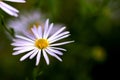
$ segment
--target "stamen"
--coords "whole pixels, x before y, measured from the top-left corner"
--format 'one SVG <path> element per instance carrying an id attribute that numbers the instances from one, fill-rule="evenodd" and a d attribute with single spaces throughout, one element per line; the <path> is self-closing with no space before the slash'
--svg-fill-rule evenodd
<path id="1" fill-rule="evenodd" d="M 44 39 L 37 39 L 35 42 L 35 46 L 40 49 L 44 49 L 48 47 L 49 45 L 49 44 L 48 40 Z"/>
<path id="2" fill-rule="evenodd" d="M 30 31 L 32 27 L 33 29 L 34 24 L 38 29 L 39 25 L 41 25 L 41 23 L 39 22 L 33 22 L 35 23 L 31 23 L 29 26 Z"/>

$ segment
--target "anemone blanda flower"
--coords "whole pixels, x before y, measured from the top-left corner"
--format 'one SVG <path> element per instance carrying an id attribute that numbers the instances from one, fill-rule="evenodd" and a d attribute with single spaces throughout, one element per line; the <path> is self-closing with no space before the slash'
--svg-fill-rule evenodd
<path id="1" fill-rule="evenodd" d="M 21 3 L 25 3 L 27 1 L 23 0 L 0 0 L 0 8 L 10 15 L 13 16 L 17 17 L 19 12 L 19 11 L 13 7 L 5 3 L 4 1 L 14 2 Z"/>
<path id="2" fill-rule="evenodd" d="M 62 61 L 62 60 L 59 56 L 63 55 L 62 51 L 66 51 L 67 50 L 59 47 L 58 46 L 67 44 L 75 41 L 56 42 L 62 39 L 66 38 L 70 36 L 69 31 L 64 31 L 66 27 L 62 27 L 58 30 L 56 31 L 52 31 L 55 29 L 52 29 L 56 26 L 53 26 L 53 23 L 49 24 L 49 20 L 46 20 L 45 25 L 43 27 L 39 25 L 38 27 L 34 25 L 34 26 L 32 29 L 31 27 L 32 35 L 30 35 L 26 33 L 25 32 L 24 36 L 18 35 L 14 36 L 17 38 L 13 39 L 13 43 L 11 45 L 15 47 L 12 49 L 16 51 L 12 53 L 14 54 L 12 55 L 17 55 L 22 53 L 26 53 L 22 58 L 21 56 L 20 61 L 22 61 L 29 57 L 31 59 L 33 59 L 36 55 L 36 67 L 39 64 L 41 56 L 42 53 L 43 55 L 43 56 L 48 66 L 50 62 L 49 59 L 48 55 L 50 55 L 56 58 L 60 61 Z M 56 32 L 55 33 L 51 35 L 50 33 L 52 32 Z"/>

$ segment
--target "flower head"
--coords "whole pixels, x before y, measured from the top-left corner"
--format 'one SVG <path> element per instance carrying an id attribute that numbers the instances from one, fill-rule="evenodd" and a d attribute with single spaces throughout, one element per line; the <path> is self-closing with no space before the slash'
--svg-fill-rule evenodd
<path id="1" fill-rule="evenodd" d="M 43 19 L 44 15 L 43 14 L 36 10 L 32 11 L 34 10 L 30 11 L 28 12 L 30 13 L 24 12 L 23 14 L 19 15 L 19 17 L 12 20 L 11 19 L 8 21 L 8 25 L 9 27 L 14 29 L 15 30 L 15 34 L 21 34 L 27 31 L 31 31 L 30 30 L 33 26 L 34 25 L 38 26 L 39 25 L 43 25 L 44 23 L 44 17 Z"/>
<path id="2" fill-rule="evenodd" d="M 13 7 L 3 2 L 4 1 L 14 2 L 21 3 L 25 3 L 27 1 L 23 0 L 0 0 L 0 8 L 10 15 L 13 16 L 17 17 L 19 15 L 16 13 L 19 13 L 19 11 Z"/>
<path id="3" fill-rule="evenodd" d="M 70 35 L 69 32 L 70 31 L 64 31 L 66 27 L 61 27 L 59 30 L 55 31 L 54 30 L 55 25 L 54 27 L 53 24 L 54 23 L 49 24 L 49 20 L 45 20 L 47 21 L 45 22 L 44 26 L 35 26 L 35 24 L 33 28 L 31 28 L 32 33 L 31 36 L 28 32 L 28 34 L 26 33 L 24 34 L 25 36 L 16 35 L 16 37 L 17 38 L 13 39 L 13 43 L 10 45 L 12 45 L 15 47 L 12 49 L 16 51 L 12 54 L 15 55 L 17 55 L 23 53 L 27 53 L 19 60 L 22 61 L 29 57 L 31 59 L 35 57 L 36 55 L 36 65 L 38 65 L 40 61 L 41 55 L 42 53 L 43 55 L 45 60 L 48 66 L 50 61 L 49 60 L 48 54 L 49 55 L 50 55 L 56 58 L 60 61 L 62 61 L 62 59 L 58 56 L 63 55 L 62 51 L 66 51 L 65 49 L 61 48 L 58 47 L 58 46 L 67 44 L 72 42 L 74 41 L 59 42 L 61 43 L 57 42 L 62 39 L 66 38 Z M 51 32 L 54 32 L 54 34 L 51 34 Z"/>

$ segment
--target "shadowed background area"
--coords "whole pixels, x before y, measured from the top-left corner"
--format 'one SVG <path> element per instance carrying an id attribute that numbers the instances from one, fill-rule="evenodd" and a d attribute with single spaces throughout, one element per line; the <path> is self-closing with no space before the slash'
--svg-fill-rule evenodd
<path id="1" fill-rule="evenodd" d="M 50 58 L 50 64 L 51 65 L 47 66 L 42 55 L 40 63 L 38 67 L 35 66 L 35 58 L 32 60 L 26 59 L 25 61 L 21 62 L 19 60 L 23 54 L 17 56 L 13 56 L 12 53 L 13 52 L 11 44 L 10 36 L 7 35 L 3 28 L 1 22 L 0 25 L 0 80 L 54 80 L 106 80 L 111 79 L 115 80 L 120 78 L 118 74 L 117 73 L 119 69 L 119 65 L 120 57 L 119 59 L 120 49 L 120 1 L 118 0 L 27 0 L 25 4 L 19 4 L 7 2 L 9 4 L 20 10 L 20 14 L 25 11 L 38 10 L 42 12 L 46 17 L 50 19 L 50 22 L 57 23 L 61 23 L 67 26 L 67 30 L 71 31 L 71 36 L 67 39 L 70 40 L 75 40 L 75 42 L 61 47 L 66 48 L 68 52 L 64 52 L 64 55 L 62 56 L 63 62 L 60 62 L 54 58 L 49 56 Z M 7 24 L 7 21 L 14 18 L 10 16 L 5 13 L 0 9 L 0 15 L 4 15 L 4 18 Z"/>

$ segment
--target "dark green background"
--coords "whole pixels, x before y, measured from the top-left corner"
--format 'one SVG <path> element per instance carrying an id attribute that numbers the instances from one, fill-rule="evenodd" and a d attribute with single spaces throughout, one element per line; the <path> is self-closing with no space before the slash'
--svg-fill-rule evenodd
<path id="1" fill-rule="evenodd" d="M 59 61 L 52 57 L 50 57 L 50 64 L 48 67 L 46 64 L 43 57 L 42 56 L 41 61 L 38 67 L 35 66 L 35 59 L 31 60 L 28 59 L 22 62 L 19 61 L 20 57 L 24 55 L 12 56 L 12 47 L 10 46 L 11 42 L 11 41 L 6 34 L 6 33 L 3 29 L 1 24 L 0 27 L 0 80 L 107 80 L 111 79 L 115 80 L 119 80 L 119 76 L 117 73 L 120 66 L 118 66 L 120 60 L 119 56 L 120 50 L 120 1 L 118 0 L 27 0 L 27 3 L 23 4 L 6 2 L 9 4 L 20 10 L 20 14 L 23 11 L 39 10 L 46 15 L 46 17 L 50 19 L 51 22 L 57 23 L 61 23 L 66 25 L 68 30 L 71 32 L 71 36 L 67 39 L 70 40 L 75 40 L 75 42 L 61 47 L 66 48 L 68 52 L 64 52 L 64 55 L 62 56 L 63 62 L 59 62 Z M 6 22 L 10 19 L 14 18 L 5 13 L 1 10 L 0 9 L 0 13 L 4 16 Z"/>

